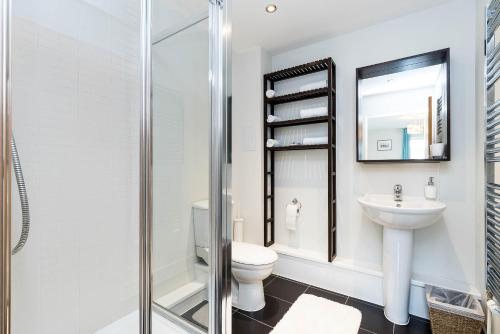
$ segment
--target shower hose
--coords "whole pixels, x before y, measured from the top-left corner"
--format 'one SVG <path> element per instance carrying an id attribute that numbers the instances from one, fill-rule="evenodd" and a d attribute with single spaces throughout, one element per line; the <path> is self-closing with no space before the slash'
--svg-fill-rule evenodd
<path id="1" fill-rule="evenodd" d="M 21 234 L 19 240 L 14 248 L 13 247 L 12 253 L 13 255 L 19 252 L 25 245 L 28 239 L 29 232 L 30 228 L 30 213 L 27 193 L 20 161 L 19 156 L 15 142 L 14 138 L 12 135 L 11 146 L 12 162 L 17 184 L 20 199 L 22 214 L 22 227 Z"/>

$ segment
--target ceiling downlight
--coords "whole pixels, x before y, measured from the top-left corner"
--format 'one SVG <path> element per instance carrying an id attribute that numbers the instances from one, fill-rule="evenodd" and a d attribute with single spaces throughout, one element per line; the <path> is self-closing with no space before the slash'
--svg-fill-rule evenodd
<path id="1" fill-rule="evenodd" d="M 274 4 L 268 4 L 265 8 L 266 12 L 269 13 L 273 13 L 277 11 L 277 6 Z"/>

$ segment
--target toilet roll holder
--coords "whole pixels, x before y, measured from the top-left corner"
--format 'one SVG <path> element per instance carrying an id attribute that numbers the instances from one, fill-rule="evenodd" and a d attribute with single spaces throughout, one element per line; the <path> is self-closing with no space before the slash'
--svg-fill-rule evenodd
<path id="1" fill-rule="evenodd" d="M 295 198 L 294 198 L 291 203 L 294 205 L 295 205 L 299 206 L 297 208 L 297 214 L 299 213 L 302 207 L 302 204 Z"/>

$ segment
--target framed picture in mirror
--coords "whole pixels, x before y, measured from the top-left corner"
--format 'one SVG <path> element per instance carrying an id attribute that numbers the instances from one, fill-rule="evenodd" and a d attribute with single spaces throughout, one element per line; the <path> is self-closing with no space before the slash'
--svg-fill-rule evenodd
<path id="1" fill-rule="evenodd" d="M 392 149 L 392 140 L 390 139 L 386 139 L 384 140 L 377 140 L 377 151 L 391 151 Z"/>
<path id="2" fill-rule="evenodd" d="M 364 67 L 356 69 L 357 87 L 356 119 L 357 135 L 357 162 L 429 162 L 450 161 L 450 48 L 435 51 Z"/>

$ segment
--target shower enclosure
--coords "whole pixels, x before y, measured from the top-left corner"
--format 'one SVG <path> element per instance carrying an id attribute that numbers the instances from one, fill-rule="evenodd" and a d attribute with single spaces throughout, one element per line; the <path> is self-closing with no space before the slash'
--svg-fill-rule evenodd
<path id="1" fill-rule="evenodd" d="M 230 33 L 227 2 L 215 0 L 0 0 L 0 108 L 0 334 L 119 333 L 169 333 L 173 328 L 179 332 L 198 333 L 231 333 L 230 265 L 230 211 L 229 170 L 226 161 L 226 118 L 229 57 L 227 52 Z M 209 214 L 210 266 L 196 256 L 193 231 L 192 203 L 206 200 Z M 14 132 L 25 184 L 16 183 L 21 175 L 12 150 Z M 20 239 L 23 246 L 12 251 Z M 29 196 L 29 210 L 27 205 L 26 188 Z"/>

